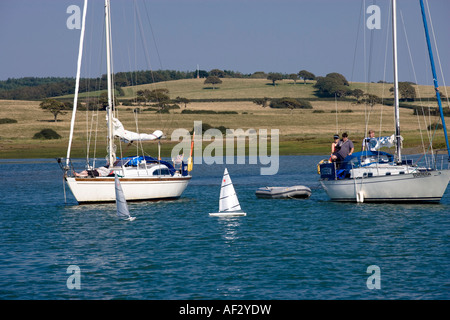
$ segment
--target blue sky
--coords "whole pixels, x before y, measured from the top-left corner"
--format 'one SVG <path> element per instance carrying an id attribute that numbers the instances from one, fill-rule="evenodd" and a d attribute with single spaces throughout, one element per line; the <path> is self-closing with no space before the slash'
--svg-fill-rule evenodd
<path id="1" fill-rule="evenodd" d="M 389 1 L 384 0 L 197 0 L 112 0 L 112 19 L 114 59 L 114 71 L 147 70 L 149 61 L 153 70 L 162 69 L 193 71 L 198 67 L 206 71 L 216 68 L 251 73 L 256 71 L 294 73 L 304 69 L 323 76 L 331 72 L 340 72 L 349 80 L 364 81 L 392 80 L 391 36 L 389 32 L 386 76 L 384 70 Z M 0 0 L 0 80 L 30 76 L 42 77 L 49 76 L 75 77 L 80 30 L 66 28 L 66 22 L 70 15 L 66 11 L 68 6 L 76 5 L 83 9 L 83 0 Z M 425 43 L 419 1 L 398 0 L 398 11 L 402 13 L 413 60 L 417 81 L 424 84 L 431 84 L 431 75 Z M 105 59 L 101 56 L 103 27 L 103 0 L 89 0 L 82 76 L 95 77 L 105 73 Z M 450 69 L 448 58 L 450 51 L 448 33 L 450 29 L 450 0 L 430 0 L 429 4 L 444 73 L 448 76 Z M 415 81 L 405 38 L 403 23 L 399 15 L 398 25 L 399 37 L 400 81 Z M 371 31 L 361 25 L 371 14 L 365 14 L 362 18 L 361 9 L 373 4 L 380 6 L 381 29 Z M 143 48 L 138 16 L 142 23 L 148 55 Z M 364 55 L 364 37 L 366 45 L 366 55 Z"/>

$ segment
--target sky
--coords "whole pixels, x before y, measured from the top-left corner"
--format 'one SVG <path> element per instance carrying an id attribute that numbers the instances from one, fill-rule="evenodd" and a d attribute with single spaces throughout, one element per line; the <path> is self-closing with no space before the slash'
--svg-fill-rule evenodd
<path id="1" fill-rule="evenodd" d="M 156 0 L 113 0 L 111 5 L 112 21 L 114 71 L 147 70 L 165 69 L 183 71 L 206 70 L 216 69 L 228 70 L 249 74 L 259 71 L 269 72 L 296 73 L 304 69 L 320 77 L 332 72 L 340 72 L 350 81 L 392 81 L 392 65 L 390 21 L 390 1 L 385 0 Z M 66 9 L 73 4 L 83 10 L 83 0 L 0 0 L 0 80 L 24 77 L 75 77 L 80 33 L 80 29 L 68 29 L 67 21 L 73 22 L 73 12 Z M 432 84 L 432 80 L 418 0 L 398 0 L 399 74 L 400 81 L 411 81 L 423 84 Z M 102 53 L 105 47 L 103 37 L 104 31 L 103 0 L 89 0 L 87 12 L 82 77 L 97 77 L 106 72 L 105 59 Z M 450 30 L 450 0 L 428 0 L 444 75 L 450 75 L 450 44 L 448 35 Z M 380 29 L 369 30 L 366 26 L 366 20 L 373 18 L 373 12 L 365 12 L 370 5 L 377 5 L 380 9 Z M 439 74 L 440 67 L 435 53 L 436 67 Z"/>

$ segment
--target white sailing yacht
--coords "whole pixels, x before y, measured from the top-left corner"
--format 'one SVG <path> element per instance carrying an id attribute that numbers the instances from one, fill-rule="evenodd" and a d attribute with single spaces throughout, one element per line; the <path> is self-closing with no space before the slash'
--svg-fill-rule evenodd
<path id="1" fill-rule="evenodd" d="M 108 148 L 108 162 L 106 168 L 86 170 L 86 176 L 79 176 L 70 170 L 71 158 L 71 150 L 75 121 L 83 46 L 85 21 L 87 6 L 87 0 L 85 0 L 82 20 L 75 92 L 74 103 L 66 161 L 64 178 L 78 203 L 115 202 L 115 175 L 119 175 L 125 198 L 129 201 L 173 199 L 179 198 L 187 186 L 191 178 L 186 164 L 182 163 L 177 171 L 172 164 L 166 161 L 161 161 L 159 155 L 157 159 L 145 155 L 132 157 L 118 158 L 115 153 L 116 147 L 113 140 L 117 138 L 127 142 L 134 141 L 157 140 L 163 135 L 161 131 L 157 130 L 150 134 L 135 133 L 124 129 L 121 123 L 113 114 L 114 106 L 112 78 L 111 53 L 110 0 L 105 0 L 106 59 L 107 67 L 108 104 L 106 112 Z"/>
<path id="2" fill-rule="evenodd" d="M 241 208 L 237 196 L 227 169 L 225 167 L 224 174 L 222 179 L 221 188 L 219 202 L 219 212 L 215 213 L 209 213 L 210 216 L 226 217 L 231 216 L 245 216 L 246 214 Z"/>
<path id="3" fill-rule="evenodd" d="M 396 156 L 373 149 L 355 153 L 347 157 L 337 168 L 336 163 L 325 163 L 319 164 L 321 178 L 320 182 L 330 199 L 334 201 L 371 202 L 439 202 L 447 188 L 450 178 L 450 171 L 448 167 L 439 169 L 419 166 L 413 164 L 411 160 L 402 160 L 399 111 L 397 59 L 396 0 L 392 0 L 392 21 L 394 73 L 395 130 L 394 140 L 396 147 Z M 450 161 L 450 151 L 436 77 L 423 4 L 421 0 L 423 19 L 433 73 L 438 102 L 441 111 L 441 115 Z"/>

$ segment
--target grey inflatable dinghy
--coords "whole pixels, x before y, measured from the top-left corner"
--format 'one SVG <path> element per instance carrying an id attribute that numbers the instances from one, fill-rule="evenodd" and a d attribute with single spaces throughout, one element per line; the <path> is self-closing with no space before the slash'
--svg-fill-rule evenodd
<path id="1" fill-rule="evenodd" d="M 311 189 L 305 186 L 297 185 L 299 186 L 283 187 L 264 187 L 257 189 L 255 193 L 258 198 L 269 198 L 273 199 L 292 198 L 301 198 L 305 199 L 310 197 L 311 193 Z"/>

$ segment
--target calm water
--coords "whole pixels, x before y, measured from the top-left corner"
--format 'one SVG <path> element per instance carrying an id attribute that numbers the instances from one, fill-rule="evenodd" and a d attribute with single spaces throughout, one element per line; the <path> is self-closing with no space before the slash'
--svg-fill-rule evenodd
<path id="1" fill-rule="evenodd" d="M 212 218 L 207 214 L 218 210 L 218 198 L 224 165 L 195 165 L 193 173 L 194 177 L 180 200 L 168 202 L 130 203 L 130 211 L 137 219 L 132 222 L 119 221 L 116 216 L 114 204 L 78 206 L 67 188 L 67 205 L 64 201 L 62 174 L 55 160 L 0 160 L 0 299 L 342 299 L 450 299 L 450 187 L 439 205 L 342 204 L 330 202 L 318 182 L 316 163 L 322 158 L 313 156 L 281 157 L 280 172 L 275 176 L 260 176 L 257 165 L 227 165 L 246 217 L 230 218 Z M 277 200 L 257 199 L 253 193 L 259 186 L 308 185 L 314 192 L 309 200 Z M 66 269 L 71 265 L 79 266 L 81 273 L 81 289 L 68 290 L 66 283 L 69 276 Z M 367 268 L 372 265 L 379 266 L 381 289 L 369 290 L 366 284 L 368 277 Z"/>

